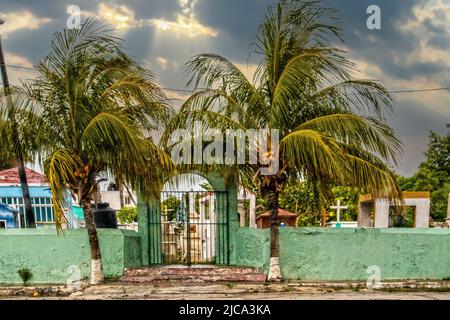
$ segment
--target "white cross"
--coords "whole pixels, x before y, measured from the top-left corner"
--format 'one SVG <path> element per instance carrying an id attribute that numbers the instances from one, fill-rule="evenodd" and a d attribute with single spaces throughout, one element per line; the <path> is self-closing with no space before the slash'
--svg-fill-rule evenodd
<path id="1" fill-rule="evenodd" d="M 339 200 L 337 200 L 337 206 L 332 206 L 329 208 L 333 209 L 337 209 L 337 222 L 339 225 L 340 221 L 340 215 L 341 209 L 348 209 L 348 206 L 341 206 L 341 201 Z"/>

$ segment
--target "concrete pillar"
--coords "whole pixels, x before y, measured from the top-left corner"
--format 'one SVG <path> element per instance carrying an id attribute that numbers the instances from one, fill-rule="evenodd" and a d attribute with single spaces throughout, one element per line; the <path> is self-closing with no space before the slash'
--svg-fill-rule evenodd
<path id="1" fill-rule="evenodd" d="M 149 265 L 149 208 L 146 203 L 142 199 L 142 197 L 139 197 L 137 206 L 138 210 L 138 231 L 140 236 L 141 242 L 141 255 L 142 263 L 144 266 Z"/>
<path id="2" fill-rule="evenodd" d="M 418 199 L 417 201 L 416 199 L 415 212 L 415 227 L 418 228 L 427 228 L 429 227 L 430 205 L 430 199 Z"/>
<path id="3" fill-rule="evenodd" d="M 161 224 L 161 204 L 159 199 L 151 202 L 148 211 L 148 223 L 147 227 L 149 231 L 148 235 L 149 237 L 149 246 L 148 250 L 149 254 L 149 264 L 163 264 L 163 249 L 162 244 L 163 240 Z"/>
<path id="4" fill-rule="evenodd" d="M 389 226 L 389 211 L 390 205 L 388 200 L 386 199 L 376 199 L 375 204 L 375 223 L 374 227 L 379 228 L 388 228 Z"/>
<path id="5" fill-rule="evenodd" d="M 256 228 L 256 197 L 255 195 L 251 193 L 250 196 L 250 200 L 249 211 L 250 209 L 249 216 L 249 227 L 252 228 Z"/>
<path id="6" fill-rule="evenodd" d="M 217 220 L 218 224 L 216 230 L 215 250 L 216 252 L 216 264 L 227 264 L 228 253 L 229 247 L 229 230 L 227 224 L 228 220 L 229 220 L 227 208 L 227 194 L 220 192 L 216 194 L 216 198 Z"/>
<path id="7" fill-rule="evenodd" d="M 141 243 L 142 261 L 143 265 L 156 264 L 162 264 L 162 238 L 160 220 L 161 222 L 160 205 L 160 200 L 156 199 L 148 202 L 144 202 L 142 197 L 138 197 L 138 228 L 141 239 Z"/>

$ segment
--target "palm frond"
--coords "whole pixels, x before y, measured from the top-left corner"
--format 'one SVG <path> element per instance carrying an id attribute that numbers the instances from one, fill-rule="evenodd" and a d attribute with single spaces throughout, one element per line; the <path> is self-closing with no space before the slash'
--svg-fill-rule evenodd
<path id="1" fill-rule="evenodd" d="M 83 166 L 82 160 L 75 155 L 69 150 L 65 149 L 59 149 L 52 153 L 44 162 L 44 171 L 49 183 L 52 195 L 52 202 L 54 209 L 54 214 L 57 231 L 60 232 L 67 221 L 65 214 L 65 210 L 67 207 L 67 189 L 77 184 L 78 178 L 75 173 Z"/>
<path id="2" fill-rule="evenodd" d="M 292 132 L 283 138 L 280 142 L 280 157 L 285 161 L 289 162 L 291 167 L 296 168 L 297 171 L 304 171 L 309 172 L 315 176 L 329 179 L 334 181 L 339 180 L 344 159 L 339 146 L 336 142 L 329 138 L 320 134 L 317 130 L 303 129 Z"/>
<path id="3" fill-rule="evenodd" d="M 401 149 L 401 144 L 399 140 L 394 134 L 391 128 L 371 117 L 366 117 L 354 114 L 333 114 L 328 116 L 319 117 L 304 123 L 294 130 L 312 129 L 320 131 L 328 136 L 332 136 L 339 142 L 360 145 L 367 150 L 378 154 L 386 160 L 391 160 L 395 162 Z"/>

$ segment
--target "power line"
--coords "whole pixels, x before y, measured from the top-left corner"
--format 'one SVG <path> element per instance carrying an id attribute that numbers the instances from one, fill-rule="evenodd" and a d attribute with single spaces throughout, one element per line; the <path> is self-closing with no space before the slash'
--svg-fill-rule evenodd
<path id="1" fill-rule="evenodd" d="M 424 92 L 441 91 L 450 90 L 450 87 L 441 87 L 439 88 L 419 89 L 401 90 L 393 91 L 389 91 L 387 92 L 393 94 L 402 93 L 409 93 L 420 92 Z"/>
<path id="2" fill-rule="evenodd" d="M 178 89 L 162 87 L 160 88 L 167 91 L 178 92 L 189 93 L 193 93 L 193 90 L 182 89 Z M 205 90 L 208 88 L 196 88 L 201 90 Z"/>
<path id="3" fill-rule="evenodd" d="M 412 93 L 425 92 L 445 91 L 450 90 L 450 87 L 437 87 L 439 88 L 435 88 L 413 89 L 409 89 L 399 90 L 387 91 L 387 93 L 392 94 Z M 165 87 L 161 87 L 161 89 L 168 91 L 175 92 L 190 93 L 194 92 L 192 91 L 194 90 L 180 89 Z M 31 70 L 36 71 L 36 68 L 5 64 L 8 67 L 20 69 Z M 196 88 L 199 89 L 206 89 L 204 88 Z"/>
<path id="4" fill-rule="evenodd" d="M 436 88 L 416 89 L 397 90 L 393 91 L 387 91 L 387 93 L 392 94 L 408 93 L 423 92 L 443 91 L 450 90 L 450 87 L 441 87 L 440 88 Z M 193 91 L 181 89 L 167 88 L 163 87 L 162 89 L 169 91 L 179 92 L 192 93 Z M 204 88 L 197 88 L 200 89 L 206 89 Z"/>
<path id="5" fill-rule="evenodd" d="M 6 64 L 7 68 L 8 67 L 19 69 L 23 69 L 36 71 L 36 68 L 32 67 L 27 67 L 15 65 L 12 65 Z"/>

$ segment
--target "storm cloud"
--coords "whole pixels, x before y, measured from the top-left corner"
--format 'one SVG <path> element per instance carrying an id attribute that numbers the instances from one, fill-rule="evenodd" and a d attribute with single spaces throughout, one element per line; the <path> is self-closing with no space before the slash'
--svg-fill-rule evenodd
<path id="1" fill-rule="evenodd" d="M 29 67 L 44 58 L 48 51 L 54 33 L 65 27 L 67 16 L 66 9 L 68 5 L 77 5 L 81 8 L 83 17 L 90 16 L 102 17 L 117 28 L 127 50 L 134 58 L 148 66 L 159 78 L 164 87 L 185 89 L 184 63 L 197 54 L 203 52 L 215 52 L 225 56 L 243 68 L 246 74 L 250 74 L 258 62 L 258 55 L 253 55 L 249 58 L 250 46 L 265 15 L 267 6 L 276 3 L 272 0 L 119 0 L 115 1 L 101 0 L 20 0 L 16 1 L 0 0 L 0 16 L 6 19 L 6 24 L 0 27 L 3 40 L 7 64 Z M 391 91 L 443 87 L 450 87 L 450 0 L 338 0 L 323 2 L 328 6 L 336 8 L 340 17 L 345 42 L 339 45 L 347 49 L 349 57 L 356 62 L 360 72 L 356 77 L 380 80 Z M 390 118 L 390 122 L 404 143 L 404 154 L 397 168 L 400 174 L 407 175 L 413 174 L 422 160 L 430 130 L 442 133 L 446 132 L 445 124 L 450 122 L 450 91 L 436 91 L 432 92 L 395 94 L 395 114 Z M 366 27 L 367 7 L 374 4 L 381 8 L 381 30 L 370 30 Z M 12 83 L 33 77 L 33 71 L 8 67 Z M 186 98 L 184 94 L 171 92 L 171 96 L 178 99 Z"/>

